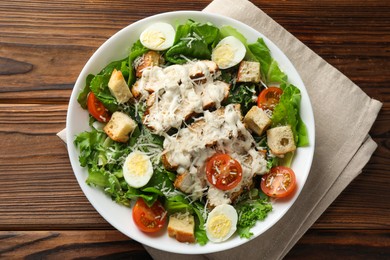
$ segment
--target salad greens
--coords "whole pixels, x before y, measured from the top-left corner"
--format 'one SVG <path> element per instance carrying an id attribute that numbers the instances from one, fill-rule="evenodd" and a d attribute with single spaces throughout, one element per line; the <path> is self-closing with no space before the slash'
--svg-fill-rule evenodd
<path id="1" fill-rule="evenodd" d="M 272 205 L 269 203 L 268 198 L 265 194 L 260 192 L 256 188 L 251 191 L 252 195 L 251 196 L 237 205 L 236 207 L 239 217 L 237 228 L 238 235 L 242 238 L 250 238 L 254 234 L 249 230 L 260 220 L 264 220 L 267 216 L 268 212 L 272 211 Z"/>
<path id="2" fill-rule="evenodd" d="M 166 52 L 165 57 L 169 62 L 176 64 L 182 64 L 186 63 L 190 59 L 210 59 L 211 57 L 212 46 L 219 41 L 219 29 L 216 27 L 208 23 L 204 24 L 200 24 L 195 22 L 191 20 L 188 20 L 187 23 L 177 26 L 174 44 L 170 49 Z"/>
<path id="3" fill-rule="evenodd" d="M 148 51 L 148 49 L 141 44 L 140 40 L 139 40 L 135 43 L 134 43 L 130 51 L 128 58 L 128 62 L 126 65 L 128 69 L 128 84 L 129 86 L 133 85 L 136 79 L 135 74 L 134 68 L 132 65 L 136 59 Z M 126 79 L 125 75 L 124 76 Z"/>
<path id="4" fill-rule="evenodd" d="M 232 103 L 241 104 L 241 109 L 243 114 L 246 114 L 254 104 L 254 99 L 253 97 L 256 92 L 256 85 L 252 84 L 244 83 L 240 83 L 242 84 L 233 84 L 232 88 L 229 94 L 227 102 Z"/>
<path id="5" fill-rule="evenodd" d="M 151 154 L 151 150 L 155 149 L 156 145 L 160 146 L 159 153 L 162 153 L 162 137 L 153 134 L 146 128 L 141 129 L 136 129 L 128 143 L 122 143 L 113 141 L 102 131 L 91 126 L 92 130 L 87 132 L 83 132 L 78 135 L 74 142 L 76 146 L 80 151 L 79 161 L 81 166 L 88 168 L 88 177 L 86 181 L 87 185 L 93 185 L 99 187 L 116 202 L 126 206 L 130 206 L 132 200 L 142 197 L 147 205 L 151 206 L 159 197 L 165 200 L 165 208 L 170 214 L 179 211 L 186 211 L 197 214 L 195 233 L 198 243 L 202 245 L 206 244 L 208 240 L 205 232 L 204 225 L 205 221 L 204 216 L 200 213 L 204 208 L 204 204 L 197 202 L 192 203 L 185 195 L 175 190 L 173 185 L 176 175 L 163 167 L 159 159 L 153 158 L 156 154 Z M 137 189 L 129 186 L 123 177 L 122 166 L 127 155 L 136 148 L 152 155 L 152 161 L 155 165 L 152 177 L 146 186 Z M 138 147 L 138 143 L 150 144 Z"/>
<path id="6" fill-rule="evenodd" d="M 272 57 L 271 52 L 261 37 L 254 43 L 248 45 L 246 38 L 234 28 L 227 26 L 221 27 L 221 35 L 225 37 L 230 35 L 234 36 L 242 42 L 247 49 L 246 59 L 260 62 L 261 75 L 266 85 L 278 85 L 282 88 L 283 92 L 278 105 L 275 107 L 272 118 L 273 127 L 281 125 L 291 125 L 296 143 L 298 147 L 308 146 L 309 142 L 308 135 L 306 127 L 299 114 L 300 108 L 301 94 L 299 89 L 295 86 L 289 83 L 287 75 L 281 70 L 277 62 Z M 247 89 L 238 88 L 240 91 L 235 91 L 235 85 L 233 85 L 233 92 L 229 97 L 231 101 L 243 101 L 239 103 L 243 105 L 244 113 L 249 105 L 254 103 L 249 94 Z"/>
<path id="7" fill-rule="evenodd" d="M 282 72 L 277 63 L 272 57 L 269 49 L 262 38 L 259 38 L 255 43 L 248 45 L 248 47 L 255 57 L 256 60 L 260 62 L 261 66 L 261 70 L 262 76 L 266 81 L 264 82 L 267 84 L 279 84 L 287 82 L 287 75 L 283 72 Z"/>
<path id="8" fill-rule="evenodd" d="M 80 151 L 79 161 L 81 166 L 88 169 L 87 184 L 99 187 L 115 201 L 126 206 L 130 206 L 132 200 L 142 197 L 150 207 L 157 199 L 161 200 L 169 214 L 177 212 L 189 212 L 194 215 L 196 224 L 195 231 L 197 242 L 202 245 L 206 244 L 208 240 L 205 230 L 205 201 L 192 201 L 184 194 L 175 189 L 173 183 L 176 177 L 175 173 L 166 170 L 161 163 L 160 157 L 163 150 L 163 137 L 152 134 L 147 128 L 142 126 L 141 119 L 144 107 L 140 104 L 120 105 L 109 91 L 108 85 L 113 69 L 120 70 L 129 86 L 136 81 L 135 70 L 133 65 L 136 59 L 148 51 L 138 39 L 131 48 L 127 57 L 110 63 L 96 75 L 88 75 L 85 87 L 78 96 L 78 101 L 83 108 L 87 109 L 87 97 L 89 92 L 93 92 L 97 98 L 111 113 L 118 110 L 124 111 L 139 124 L 126 144 L 113 141 L 101 130 L 93 125 L 91 120 L 91 131 L 81 133 L 74 139 L 74 144 Z M 275 108 L 271 117 L 273 126 L 286 125 L 291 125 L 297 146 L 303 146 L 308 145 L 308 134 L 305 125 L 299 115 L 301 95 L 299 89 L 288 82 L 287 77 L 272 57 L 269 49 L 260 37 L 255 43 L 248 44 L 246 38 L 235 29 L 229 26 L 218 28 L 208 23 L 203 24 L 189 20 L 185 23 L 177 26 L 174 45 L 162 54 L 169 63 L 180 64 L 186 63 L 190 59 L 210 59 L 213 47 L 223 38 L 227 36 L 236 36 L 245 46 L 247 51 L 245 59 L 251 61 L 258 61 L 261 65 L 261 73 L 263 84 L 279 85 L 283 92 L 279 103 Z M 238 234 L 243 238 L 248 238 L 253 235 L 250 230 L 259 220 L 263 220 L 273 208 L 267 197 L 256 189 L 252 189 L 249 193 L 242 194 L 236 207 L 239 216 L 238 225 Z M 128 154 L 138 149 L 151 156 L 154 171 L 153 175 L 147 185 L 141 188 L 130 187 L 125 181 L 122 170 L 122 166 Z M 226 103 L 240 103 L 244 115 L 254 104 L 263 85 L 252 83 L 237 83 L 234 79 L 237 67 L 221 72 L 219 79 L 231 84 L 231 89 Z M 280 158 L 268 157 L 268 169 L 281 163 Z M 289 164 L 294 155 L 288 154 L 284 163 Z M 261 145 L 267 146 L 266 142 L 262 141 Z"/>

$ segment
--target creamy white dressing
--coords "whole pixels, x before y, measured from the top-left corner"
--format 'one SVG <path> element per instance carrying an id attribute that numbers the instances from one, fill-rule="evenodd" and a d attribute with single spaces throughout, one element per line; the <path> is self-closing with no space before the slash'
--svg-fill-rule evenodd
<path id="1" fill-rule="evenodd" d="M 240 192 L 242 188 L 250 185 L 255 174 L 263 174 L 266 170 L 266 161 L 263 155 L 255 149 L 255 142 L 251 134 L 246 129 L 241 121 L 241 115 L 239 106 L 230 104 L 213 112 L 205 111 L 203 118 L 185 128 L 180 129 L 174 138 L 166 138 L 163 144 L 168 161 L 171 165 L 179 168 L 178 173 L 190 173 L 194 182 L 203 188 L 208 187 L 207 196 L 210 204 L 215 206 L 225 203 L 231 203 L 230 198 L 233 193 Z M 205 179 L 205 164 L 207 159 L 216 153 L 216 151 L 227 153 L 241 164 L 243 171 L 242 180 L 238 186 L 231 190 L 227 191 L 222 191 L 217 189 Z M 195 189 L 192 193 L 193 200 L 199 198 L 203 195 L 199 193 L 194 194 Z"/>
<path id="2" fill-rule="evenodd" d="M 163 68 L 157 66 L 146 68 L 143 72 L 142 76 L 138 83 L 141 95 L 141 100 L 146 100 L 148 111 L 142 122 L 154 132 L 164 136 L 164 153 L 170 165 L 176 168 L 178 174 L 190 174 L 191 185 L 185 188 L 188 195 L 192 200 L 198 199 L 206 194 L 210 205 L 215 206 L 226 203 L 231 203 L 232 194 L 240 193 L 244 187 L 249 187 L 255 174 L 264 174 L 266 170 L 266 161 L 263 155 L 255 149 L 255 140 L 243 124 L 239 105 L 231 104 L 221 108 L 221 103 L 226 97 L 230 86 L 221 81 L 214 80 L 218 75 L 215 63 L 208 61 L 191 61 L 183 65 L 174 65 Z M 205 174 L 205 164 L 208 158 L 214 155 L 217 151 L 228 154 L 240 163 L 243 170 L 242 179 L 239 185 L 228 191 L 219 190 L 209 183 Z M 200 116 L 190 125 L 181 126 L 193 113 Z M 179 130 L 176 134 L 169 136 L 166 132 L 173 127 Z M 217 110 L 213 112 L 206 110 L 213 105 Z"/>
<path id="3" fill-rule="evenodd" d="M 161 135 L 171 128 L 179 128 L 188 117 L 195 113 L 199 114 L 203 112 L 204 108 L 211 106 L 220 107 L 221 102 L 226 98 L 229 90 L 229 85 L 220 81 L 215 81 L 216 71 L 217 71 L 215 63 L 208 61 L 189 62 L 183 65 L 174 65 L 164 68 L 156 66 L 147 68 L 143 71 L 141 79 L 137 82 L 141 95 L 140 100 L 147 100 L 148 113 L 142 122 L 154 132 Z"/>

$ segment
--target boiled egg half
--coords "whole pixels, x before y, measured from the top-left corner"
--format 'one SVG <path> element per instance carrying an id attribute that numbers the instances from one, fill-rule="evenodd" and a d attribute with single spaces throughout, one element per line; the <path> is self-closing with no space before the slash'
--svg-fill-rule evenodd
<path id="1" fill-rule="evenodd" d="M 145 186 L 151 178 L 153 174 L 153 168 L 150 159 L 146 154 L 139 151 L 134 151 L 128 155 L 123 166 L 123 173 L 125 180 L 131 187 L 138 188 Z"/>
<path id="2" fill-rule="evenodd" d="M 226 69 L 234 66 L 241 62 L 245 56 L 246 52 L 246 48 L 242 42 L 233 36 L 229 36 L 222 39 L 212 51 L 212 60 L 217 64 L 220 69 Z"/>
<path id="3" fill-rule="evenodd" d="M 175 32 L 174 28 L 170 24 L 162 22 L 158 22 L 153 24 L 148 27 L 142 32 L 140 36 L 140 40 L 143 45 L 149 49 L 157 51 L 161 51 L 165 50 L 169 48 L 173 45 L 175 37 Z"/>
<path id="4" fill-rule="evenodd" d="M 228 204 L 223 204 L 214 208 L 209 214 L 206 223 L 206 234 L 210 241 L 215 242 L 222 242 L 226 240 L 233 235 L 237 228 L 237 224 L 238 216 L 237 212 L 234 207 Z"/>

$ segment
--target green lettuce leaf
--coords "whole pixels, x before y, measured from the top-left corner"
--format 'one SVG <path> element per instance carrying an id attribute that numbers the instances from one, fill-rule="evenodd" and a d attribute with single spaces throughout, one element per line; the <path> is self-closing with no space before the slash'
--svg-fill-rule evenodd
<path id="1" fill-rule="evenodd" d="M 115 61 L 110 63 L 104 68 L 91 80 L 90 85 L 90 90 L 94 93 L 98 100 L 102 102 L 103 104 L 109 111 L 114 112 L 118 110 L 118 104 L 115 98 L 111 93 L 108 87 L 108 83 L 110 79 L 112 73 L 114 69 L 121 70 L 123 75 L 125 76 L 129 74 L 129 69 L 126 64 L 127 64 L 127 58 Z"/>
<path id="2" fill-rule="evenodd" d="M 253 236 L 253 233 L 251 232 L 251 228 L 254 227 L 257 222 L 265 219 L 269 212 L 272 211 L 272 205 L 269 201 L 268 197 L 262 193 L 258 193 L 260 194 L 259 198 L 255 199 L 251 199 L 245 200 L 238 204 L 236 208 L 239 217 L 237 225 L 237 232 L 241 238 L 249 238 Z"/>
<path id="3" fill-rule="evenodd" d="M 204 24 L 199 24 L 193 27 L 192 29 L 194 33 L 201 37 L 208 46 L 218 41 L 219 37 L 218 38 L 219 33 L 219 29 L 216 27 L 208 23 Z"/>
<path id="4" fill-rule="evenodd" d="M 156 201 L 158 197 L 163 195 L 162 191 L 163 187 L 173 190 L 173 184 L 171 174 L 166 171 L 161 167 L 156 167 L 153 176 L 146 186 L 140 189 L 133 188 L 128 185 L 124 179 L 122 170 L 122 166 L 125 158 L 132 150 L 128 143 L 122 143 L 116 142 L 111 139 L 102 131 L 93 128 L 91 131 L 81 133 L 76 137 L 74 142 L 76 146 L 80 151 L 79 161 L 81 166 L 88 166 L 88 177 L 86 181 L 87 185 L 94 185 L 99 187 L 115 201 L 126 206 L 130 206 L 130 200 L 142 197 L 148 205 L 152 205 Z M 133 133 L 142 138 L 145 133 L 138 130 Z M 159 139 L 152 143 L 161 145 L 161 140 Z M 148 138 L 153 138 L 153 136 L 148 136 Z"/>
<path id="5" fill-rule="evenodd" d="M 187 59 L 211 59 L 211 47 L 219 38 L 219 29 L 216 27 L 208 23 L 203 24 L 194 22 L 191 20 L 189 20 L 184 24 L 177 26 L 175 36 L 174 45 L 166 51 L 165 56 L 166 60 L 172 63 L 177 64 L 183 64 L 187 62 Z"/>
<path id="6" fill-rule="evenodd" d="M 256 97 L 256 86 L 252 84 L 253 85 L 249 85 L 245 83 L 241 84 L 233 84 L 233 86 L 229 94 L 227 102 L 232 104 L 241 104 L 241 110 L 243 115 L 245 115 L 255 103 L 253 98 L 254 94 Z"/>
<path id="7" fill-rule="evenodd" d="M 87 77 L 85 86 L 79 94 L 77 99 L 82 108 L 87 109 L 87 100 L 88 94 L 92 91 L 95 95 L 103 104 L 106 108 L 112 112 L 118 111 L 118 105 L 115 98 L 111 94 L 108 88 L 108 83 L 112 73 L 114 69 L 120 70 L 125 78 L 129 77 L 131 66 L 129 68 L 127 58 L 125 58 L 120 60 L 114 61 L 110 63 L 100 71 L 97 75 L 89 74 Z"/>
<path id="8" fill-rule="evenodd" d="M 251 52 L 256 58 L 256 60 L 260 62 L 261 72 L 262 78 L 267 85 L 272 84 L 279 84 L 287 82 L 287 75 L 281 71 L 276 61 L 272 58 L 271 53 L 269 49 L 262 38 L 259 38 L 255 43 L 247 45 Z"/>
<path id="9" fill-rule="evenodd" d="M 188 201 L 189 200 L 186 200 L 184 196 L 180 194 L 178 194 L 166 198 L 164 206 L 166 210 L 167 210 L 169 214 L 172 214 L 178 212 L 187 212 L 187 211 L 192 213 L 192 208 Z"/>
<path id="10" fill-rule="evenodd" d="M 109 111 L 114 112 L 118 110 L 118 104 L 116 100 L 112 95 L 108 87 L 108 83 L 110 79 L 111 74 L 104 74 L 102 75 L 97 75 L 92 79 L 90 87 L 92 92 L 94 93 L 97 99 L 103 103 L 103 104 Z"/>
<path id="11" fill-rule="evenodd" d="M 292 84 L 281 84 L 281 88 L 283 89 L 283 93 L 278 104 L 275 106 L 271 120 L 272 120 L 272 127 L 280 126 L 285 125 L 290 125 L 292 129 L 294 136 L 295 141 L 298 147 L 305 146 L 309 144 L 308 134 L 306 127 L 301 118 L 299 113 L 300 109 L 300 105 L 301 97 L 300 90 Z"/>
<path id="12" fill-rule="evenodd" d="M 172 192 L 174 189 L 173 183 L 172 181 L 169 177 L 168 171 L 167 171 L 161 167 L 157 167 L 154 171 L 150 181 L 143 187 L 139 189 L 144 193 L 151 194 L 155 194 L 155 200 L 157 200 L 158 196 L 164 196 L 164 191 L 165 193 Z M 148 206 L 153 206 L 152 205 L 155 201 L 150 200 L 148 201 L 144 201 L 146 202 Z"/>
<path id="13" fill-rule="evenodd" d="M 138 41 L 134 43 L 130 51 L 130 53 L 128 57 L 128 64 L 127 62 L 128 68 L 128 85 L 129 87 L 133 85 L 136 80 L 135 71 L 133 64 L 136 59 L 147 52 L 149 50 L 141 44 L 140 40 L 138 40 Z"/>
<path id="14" fill-rule="evenodd" d="M 86 79 L 86 83 L 83 89 L 79 94 L 77 98 L 77 100 L 80 105 L 83 109 L 87 109 L 87 101 L 88 95 L 91 90 L 90 87 L 90 83 L 94 76 L 93 74 L 89 74 Z"/>
<path id="15" fill-rule="evenodd" d="M 189 41 L 181 41 L 177 44 L 172 47 L 167 51 L 165 56 L 168 61 L 177 64 L 183 64 L 187 62 L 187 59 L 210 59 L 211 57 L 211 52 L 205 42 L 201 40 L 194 40 L 190 43 Z M 185 57 L 187 58 L 183 58 L 183 56 Z"/>

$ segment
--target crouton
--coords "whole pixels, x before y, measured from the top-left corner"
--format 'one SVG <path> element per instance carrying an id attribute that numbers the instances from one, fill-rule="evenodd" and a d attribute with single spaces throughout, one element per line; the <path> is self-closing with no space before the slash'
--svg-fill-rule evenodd
<path id="1" fill-rule="evenodd" d="M 177 214 L 170 215 L 169 219 L 168 228 L 167 228 L 169 236 L 172 237 L 176 238 L 177 241 L 181 242 L 190 243 L 194 243 L 195 241 L 195 236 L 194 231 L 195 225 L 194 216 L 193 216 L 188 213 L 175 213 Z"/>
<path id="2" fill-rule="evenodd" d="M 237 78 L 237 82 L 248 82 L 259 83 L 261 78 L 260 69 L 260 63 L 258 62 L 242 61 L 240 64 L 238 71 Z"/>
<path id="3" fill-rule="evenodd" d="M 160 54 L 154 51 L 148 51 L 142 56 L 141 57 L 135 66 L 136 72 L 136 77 L 141 77 L 142 75 L 143 70 L 146 68 L 154 66 L 158 66 L 162 64 L 163 62 L 162 58 L 161 58 Z"/>
<path id="4" fill-rule="evenodd" d="M 132 96 L 132 95 L 128 86 L 123 76 L 121 71 L 119 70 L 114 69 L 111 75 L 108 85 L 108 87 L 111 93 L 116 99 L 119 103 L 124 103 L 128 101 Z"/>
<path id="5" fill-rule="evenodd" d="M 267 131 L 267 142 L 269 147 L 274 155 L 280 156 L 292 151 L 296 151 L 296 146 L 291 126 L 287 125 L 288 126 L 283 126 L 272 128 L 268 130 Z"/>
<path id="6" fill-rule="evenodd" d="M 261 136 L 266 129 L 270 126 L 272 122 L 271 120 L 265 112 L 257 106 L 253 106 L 247 113 L 244 118 L 244 122 L 245 126 L 258 135 Z"/>
<path id="7" fill-rule="evenodd" d="M 136 122 L 130 117 L 124 113 L 118 111 L 113 113 L 110 120 L 105 126 L 103 129 L 106 134 L 113 140 L 119 142 L 127 142 L 129 138 L 129 135 L 137 126 Z"/>

